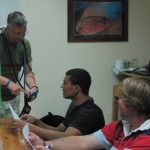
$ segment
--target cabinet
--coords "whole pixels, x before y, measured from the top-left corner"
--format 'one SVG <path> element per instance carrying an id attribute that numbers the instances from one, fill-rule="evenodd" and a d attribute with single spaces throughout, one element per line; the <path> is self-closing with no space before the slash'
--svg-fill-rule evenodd
<path id="1" fill-rule="evenodd" d="M 118 103 L 119 95 L 120 91 L 119 84 L 118 85 L 114 85 L 113 87 L 113 91 L 112 106 L 112 120 L 118 120 L 119 118 L 119 114 Z M 123 78 L 132 77 L 142 77 L 140 76 L 145 77 L 150 79 L 150 76 L 144 76 L 134 73 L 129 73 L 123 72 L 117 77 L 121 80 L 125 79 Z"/>

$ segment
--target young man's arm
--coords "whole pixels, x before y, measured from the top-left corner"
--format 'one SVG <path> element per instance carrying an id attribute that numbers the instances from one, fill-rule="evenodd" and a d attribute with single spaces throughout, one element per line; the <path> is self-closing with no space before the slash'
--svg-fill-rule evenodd
<path id="1" fill-rule="evenodd" d="M 71 127 L 66 128 L 63 124 L 62 122 L 57 128 L 56 126 L 55 130 L 52 130 L 39 127 L 31 123 L 29 123 L 29 127 L 30 131 L 36 134 L 42 138 L 48 140 L 64 137 L 69 136 L 78 135 L 82 135 L 82 133 L 77 128 Z M 16 129 L 20 128 L 24 128 L 22 127 L 28 122 L 26 122 L 22 120 L 14 120 L 12 123 L 12 124 L 11 128 L 16 130 Z"/>
<path id="2" fill-rule="evenodd" d="M 30 131 L 36 134 L 42 138 L 45 139 L 49 140 L 58 138 L 70 136 L 77 135 L 82 135 L 80 131 L 77 129 L 72 127 L 68 127 L 67 130 L 64 125 L 61 123 L 56 129 L 58 130 L 52 130 L 46 129 L 36 126 L 32 124 L 29 124 Z"/>
<path id="3" fill-rule="evenodd" d="M 25 114 L 21 116 L 21 120 L 22 120 L 29 123 L 33 124 L 42 128 L 47 129 L 53 130 L 57 130 L 57 128 L 46 124 L 42 121 L 41 120 L 36 118 L 36 117 L 33 116 L 28 114 Z M 20 123 L 21 124 L 22 121 L 19 121 L 18 123 L 18 127 Z M 62 131 L 61 129 L 60 131 Z"/>

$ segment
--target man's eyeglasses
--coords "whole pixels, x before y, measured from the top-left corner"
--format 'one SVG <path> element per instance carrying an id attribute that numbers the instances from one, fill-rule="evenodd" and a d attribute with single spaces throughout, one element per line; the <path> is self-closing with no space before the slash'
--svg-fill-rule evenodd
<path id="1" fill-rule="evenodd" d="M 26 27 L 20 27 L 16 26 L 18 27 L 14 26 L 8 26 L 8 28 L 14 36 L 22 36 L 23 37 L 29 33 L 30 32 L 26 31 Z"/>
<path id="2" fill-rule="evenodd" d="M 30 33 L 27 31 L 25 32 L 13 32 L 12 31 L 13 35 L 18 36 L 22 36 L 23 37 L 28 34 Z"/>

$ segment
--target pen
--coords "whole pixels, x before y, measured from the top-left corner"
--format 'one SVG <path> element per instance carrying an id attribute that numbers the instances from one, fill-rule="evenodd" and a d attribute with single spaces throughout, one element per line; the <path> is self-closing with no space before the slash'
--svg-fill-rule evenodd
<path id="1" fill-rule="evenodd" d="M 44 147 L 49 148 L 47 149 L 52 150 L 50 149 L 54 146 L 50 144 L 49 144 Z"/>

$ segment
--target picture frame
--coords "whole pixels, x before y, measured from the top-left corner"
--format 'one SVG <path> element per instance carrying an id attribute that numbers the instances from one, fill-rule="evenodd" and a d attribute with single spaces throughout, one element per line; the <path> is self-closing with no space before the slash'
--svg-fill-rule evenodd
<path id="1" fill-rule="evenodd" d="M 68 0 L 68 42 L 99 42 L 128 41 L 128 0 Z"/>

